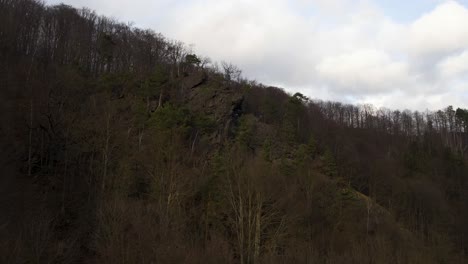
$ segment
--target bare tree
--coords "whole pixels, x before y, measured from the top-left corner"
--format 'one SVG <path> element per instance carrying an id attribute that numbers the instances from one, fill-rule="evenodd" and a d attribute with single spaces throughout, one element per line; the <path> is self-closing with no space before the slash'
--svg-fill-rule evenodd
<path id="1" fill-rule="evenodd" d="M 236 66 L 234 64 L 225 62 L 220 62 L 224 72 L 224 77 L 229 83 L 233 81 L 239 82 L 240 80 L 242 71 Z"/>

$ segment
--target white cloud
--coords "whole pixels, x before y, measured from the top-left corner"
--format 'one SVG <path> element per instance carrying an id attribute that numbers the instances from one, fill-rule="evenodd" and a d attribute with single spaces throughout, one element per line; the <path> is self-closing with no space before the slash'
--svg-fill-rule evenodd
<path id="1" fill-rule="evenodd" d="M 133 20 L 139 26 L 150 27 L 170 38 L 178 39 L 190 44 L 195 44 L 195 51 L 219 61 L 226 60 L 238 65 L 247 77 L 269 84 L 282 86 L 289 92 L 299 91 L 313 98 L 353 101 L 359 103 L 373 103 L 379 106 L 418 109 L 443 107 L 449 104 L 468 108 L 466 77 L 468 68 L 468 9 L 455 1 L 439 1 L 433 10 L 412 21 L 401 23 L 394 20 L 372 0 L 210 0 L 173 1 L 169 0 L 135 0 L 131 1 L 99 0 L 63 0 L 74 5 L 81 6 L 85 5 L 105 14 L 114 16 L 124 21 Z"/>
<path id="2" fill-rule="evenodd" d="M 461 75 L 468 76 L 468 50 L 465 50 L 465 51 L 459 54 L 448 57 L 442 61 L 438 64 L 438 68 L 443 77 L 450 78 L 457 77 Z"/>
<path id="3" fill-rule="evenodd" d="M 324 58 L 317 66 L 318 75 L 331 84 L 330 89 L 334 87 L 340 87 L 339 92 L 346 92 L 350 90 L 357 93 L 364 92 L 371 94 L 386 92 L 399 86 L 408 85 L 409 74 L 407 65 L 403 62 L 393 61 L 388 54 L 378 50 L 359 50 L 354 52 L 341 55 L 333 56 Z"/>
<path id="4" fill-rule="evenodd" d="M 421 56 L 444 55 L 468 46 L 468 11 L 466 8 L 454 1 L 447 1 L 436 8 L 431 12 L 424 15 L 410 25 L 408 33 L 409 43 L 410 53 Z"/>

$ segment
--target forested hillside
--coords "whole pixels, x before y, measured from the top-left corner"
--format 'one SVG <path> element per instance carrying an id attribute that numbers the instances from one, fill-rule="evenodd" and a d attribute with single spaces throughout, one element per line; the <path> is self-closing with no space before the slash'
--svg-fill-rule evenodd
<path id="1" fill-rule="evenodd" d="M 418 112 L 377 109 L 370 105 L 351 105 L 310 99 L 299 93 L 291 95 L 280 89 L 244 79 L 236 66 L 228 63 L 214 63 L 195 54 L 181 42 L 170 40 L 150 30 L 144 30 L 97 15 L 92 11 L 63 5 L 47 6 L 37 0 L 0 0 L 0 146 L 2 150 L 0 188 L 0 263 L 364 263 L 468 263 L 468 110 L 450 106 L 439 111 Z"/>

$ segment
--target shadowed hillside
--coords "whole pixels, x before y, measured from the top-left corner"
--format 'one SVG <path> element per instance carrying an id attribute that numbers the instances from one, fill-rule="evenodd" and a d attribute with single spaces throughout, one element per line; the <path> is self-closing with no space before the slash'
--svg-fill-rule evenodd
<path id="1" fill-rule="evenodd" d="M 0 121 L 0 146 L 2 150 L 0 188 L 0 263 L 421 263 L 468 263 L 468 110 L 450 106 L 439 111 L 414 112 L 377 109 L 370 105 L 351 105 L 313 100 L 299 93 L 291 95 L 280 89 L 244 79 L 236 66 L 228 63 L 214 63 L 195 54 L 182 43 L 170 40 L 150 30 L 143 30 L 97 15 L 88 9 L 76 9 L 65 5 L 47 6 L 36 0 L 0 0 Z"/>

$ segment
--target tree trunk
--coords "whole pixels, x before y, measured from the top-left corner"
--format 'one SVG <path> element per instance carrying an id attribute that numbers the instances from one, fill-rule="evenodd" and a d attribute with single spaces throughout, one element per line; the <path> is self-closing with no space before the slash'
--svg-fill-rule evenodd
<path id="1" fill-rule="evenodd" d="M 104 149 L 103 156 L 103 174 L 101 190 L 103 194 L 104 193 L 106 184 L 108 162 L 109 156 L 109 151 L 110 131 L 110 113 L 107 114 L 106 127 L 106 136 Z"/>
<path id="2" fill-rule="evenodd" d="M 30 104 L 30 115 L 29 134 L 29 140 L 28 159 L 28 176 L 30 177 L 32 173 L 32 143 L 33 125 L 33 100 L 31 97 Z"/>
<path id="3" fill-rule="evenodd" d="M 160 108 L 162 104 L 163 90 L 165 89 L 161 89 L 158 101 L 158 108 L 157 106 L 156 110 Z"/>
<path id="4" fill-rule="evenodd" d="M 261 221 L 262 207 L 262 203 L 259 192 L 258 194 L 257 192 L 256 198 L 257 206 L 256 205 L 255 228 L 254 248 L 254 263 L 258 263 L 258 258 L 260 254 L 260 249 L 261 229 Z"/>

